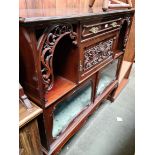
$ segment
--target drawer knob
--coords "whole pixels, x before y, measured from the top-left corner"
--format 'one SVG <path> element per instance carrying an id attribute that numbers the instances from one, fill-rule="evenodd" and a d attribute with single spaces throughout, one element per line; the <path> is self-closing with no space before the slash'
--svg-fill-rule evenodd
<path id="1" fill-rule="evenodd" d="M 108 24 L 105 24 L 105 28 L 109 27 L 108 26 Z"/>
<path id="2" fill-rule="evenodd" d="M 98 33 L 99 29 L 99 27 L 93 27 L 88 31 L 93 33 L 95 34 Z"/>
<path id="3" fill-rule="evenodd" d="M 111 23 L 112 28 L 113 27 L 116 27 L 117 26 L 117 22 L 115 22 Z"/>

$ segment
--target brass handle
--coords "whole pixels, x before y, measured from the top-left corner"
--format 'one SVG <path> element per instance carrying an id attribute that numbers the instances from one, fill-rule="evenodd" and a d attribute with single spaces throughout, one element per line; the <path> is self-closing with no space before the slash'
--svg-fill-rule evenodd
<path id="1" fill-rule="evenodd" d="M 113 27 L 116 27 L 117 26 L 117 22 L 115 22 L 111 23 L 112 28 Z"/>
<path id="2" fill-rule="evenodd" d="M 98 33 L 99 29 L 99 27 L 93 27 L 88 31 L 93 33 L 95 34 Z"/>

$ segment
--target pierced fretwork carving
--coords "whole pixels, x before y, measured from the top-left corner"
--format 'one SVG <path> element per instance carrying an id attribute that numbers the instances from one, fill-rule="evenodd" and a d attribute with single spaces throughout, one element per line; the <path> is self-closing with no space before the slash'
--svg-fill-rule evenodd
<path id="1" fill-rule="evenodd" d="M 52 87 L 54 82 L 53 67 L 53 63 L 52 65 L 54 52 L 56 46 L 61 38 L 67 35 L 73 40 L 73 44 L 77 45 L 76 37 L 76 33 L 74 32 L 73 31 L 72 25 L 68 24 L 60 24 L 58 25 L 54 25 L 46 29 L 43 34 L 40 38 L 38 44 L 38 49 L 40 53 L 41 67 L 41 71 L 43 82 L 45 89 L 45 91 L 47 91 L 51 90 Z"/>
<path id="2" fill-rule="evenodd" d="M 88 69 L 101 62 L 102 61 L 106 60 L 107 58 L 112 57 L 113 51 L 112 52 L 113 39 L 109 39 L 111 40 L 103 41 L 101 42 L 92 47 L 89 48 L 84 51 L 84 62 L 83 71 L 87 71 Z"/>

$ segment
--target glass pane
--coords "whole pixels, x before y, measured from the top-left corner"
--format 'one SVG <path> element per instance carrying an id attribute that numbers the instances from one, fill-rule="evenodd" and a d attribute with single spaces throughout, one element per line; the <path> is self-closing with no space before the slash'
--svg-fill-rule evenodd
<path id="1" fill-rule="evenodd" d="M 91 82 L 84 87 L 77 91 L 72 95 L 68 98 L 63 101 L 57 105 L 55 111 L 54 109 L 53 120 L 53 129 L 52 133 L 53 137 L 54 137 L 58 136 L 61 131 L 66 128 L 69 124 L 84 108 L 91 103 L 91 97 L 92 89 Z"/>
<path id="2" fill-rule="evenodd" d="M 117 69 L 117 66 L 118 60 L 116 60 L 111 64 L 109 64 L 106 68 L 101 71 L 100 76 L 99 83 L 98 83 L 96 96 L 99 96 L 110 83 L 115 80 L 116 77 L 115 77 Z"/>

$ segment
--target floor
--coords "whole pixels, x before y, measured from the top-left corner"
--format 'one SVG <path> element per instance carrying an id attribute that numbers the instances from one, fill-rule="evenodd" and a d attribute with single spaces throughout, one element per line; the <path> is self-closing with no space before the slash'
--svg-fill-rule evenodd
<path id="1" fill-rule="evenodd" d="M 101 105 L 99 109 L 94 113 L 83 127 L 69 140 L 60 153 L 60 155 L 134 155 L 135 149 L 135 80 L 134 65 L 133 67 L 129 82 L 123 90 L 117 99 L 113 103 L 107 102 Z"/>

